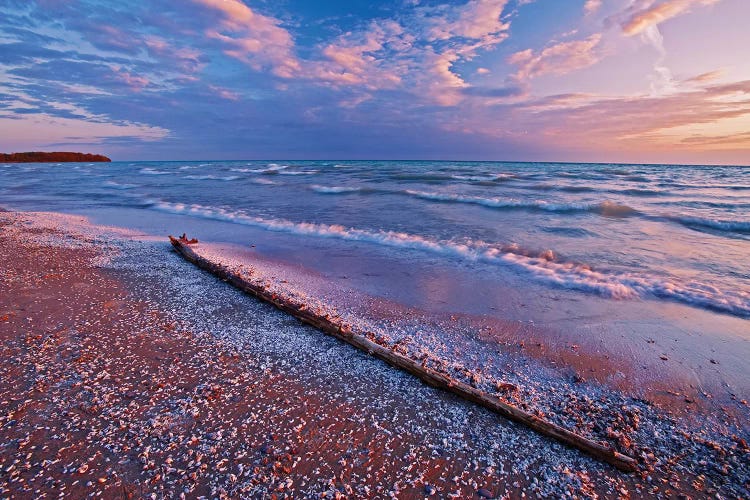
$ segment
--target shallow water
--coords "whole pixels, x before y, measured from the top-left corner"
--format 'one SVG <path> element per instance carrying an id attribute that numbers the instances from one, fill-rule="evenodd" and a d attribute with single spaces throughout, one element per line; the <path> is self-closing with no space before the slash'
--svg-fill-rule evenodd
<path id="1" fill-rule="evenodd" d="M 158 212 L 232 223 L 238 227 L 231 243 L 248 243 L 241 226 L 293 236 L 294 245 L 316 245 L 313 240 L 329 239 L 325 244 L 356 255 L 365 246 L 377 246 L 386 255 L 418 261 L 436 259 L 444 266 L 537 284 L 550 289 L 617 300 L 671 301 L 745 318 L 750 315 L 750 169 L 741 167 L 461 162 L 117 162 L 109 164 L 32 164 L 0 166 L 0 202 L 23 209 L 75 211 L 117 207 L 138 209 L 145 219 Z"/>

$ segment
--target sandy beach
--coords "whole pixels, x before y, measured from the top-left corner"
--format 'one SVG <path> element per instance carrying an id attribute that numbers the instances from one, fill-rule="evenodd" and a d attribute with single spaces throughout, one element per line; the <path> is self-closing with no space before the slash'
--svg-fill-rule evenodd
<path id="1" fill-rule="evenodd" d="M 504 498 L 574 495 L 580 497 L 707 496 L 746 497 L 748 482 L 747 430 L 728 423 L 695 429 L 649 404 L 632 402 L 620 412 L 629 422 L 629 431 L 618 439 L 639 461 L 639 471 L 629 475 L 442 391 L 436 390 L 235 290 L 180 260 L 163 240 L 136 238 L 124 231 L 91 226 L 79 217 L 56 214 L 1 212 L 2 289 L 0 320 L 4 362 L 0 386 L 0 494 L 12 498 L 75 497 L 132 498 L 150 497 L 371 498 L 473 497 Z M 599 392 L 602 401 L 611 394 Z"/>

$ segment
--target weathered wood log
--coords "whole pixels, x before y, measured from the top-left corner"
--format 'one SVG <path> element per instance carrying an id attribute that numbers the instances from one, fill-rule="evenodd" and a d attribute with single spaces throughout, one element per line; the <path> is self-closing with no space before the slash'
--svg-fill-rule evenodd
<path id="1" fill-rule="evenodd" d="M 192 249 L 186 237 L 180 238 L 168 237 L 177 252 L 185 259 L 247 293 L 272 304 L 279 309 L 307 323 L 384 361 L 417 377 L 429 385 L 448 391 L 510 419 L 523 424 L 544 435 L 576 448 L 625 472 L 637 471 L 637 460 L 619 452 L 608 445 L 597 442 L 521 409 L 487 393 L 430 368 L 408 357 L 368 339 L 375 336 L 366 332 L 353 332 L 351 327 L 336 319 L 320 315 L 308 309 L 306 305 L 278 295 L 269 290 L 262 284 L 252 282 L 222 265 L 213 262 L 199 255 Z"/>

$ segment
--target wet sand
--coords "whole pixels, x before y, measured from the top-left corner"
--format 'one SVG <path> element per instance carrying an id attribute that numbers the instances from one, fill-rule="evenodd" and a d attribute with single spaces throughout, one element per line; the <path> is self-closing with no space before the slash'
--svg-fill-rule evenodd
<path id="1" fill-rule="evenodd" d="M 646 495 L 747 496 L 749 455 L 745 439 L 725 426 L 710 436 L 691 433 L 644 404 L 627 409 L 641 416 L 640 432 L 665 432 L 658 447 L 637 449 L 643 453 L 641 471 L 627 475 L 452 396 L 433 389 L 238 292 L 180 261 L 163 242 L 128 241 L 115 234 L 72 224 L 72 219 L 38 214 L 0 213 L 0 268 L 1 272 L 0 325 L 4 363 L 0 375 L 0 495 L 16 498 L 99 495 L 106 498 L 157 496 L 300 497 L 478 497 L 560 496 L 568 492 L 578 496 L 639 497 Z"/>

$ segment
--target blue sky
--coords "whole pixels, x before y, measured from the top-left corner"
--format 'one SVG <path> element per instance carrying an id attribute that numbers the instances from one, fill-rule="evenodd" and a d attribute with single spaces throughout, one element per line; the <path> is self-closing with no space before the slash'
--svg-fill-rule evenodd
<path id="1" fill-rule="evenodd" d="M 98 152 L 120 159 L 402 158 L 715 163 L 750 163 L 750 70 L 745 52 L 750 43 L 746 22 L 750 17 L 750 4 L 745 0 L 477 0 L 446 2 L 421 0 L 359 1 L 164 0 L 113 2 L 86 0 L 1 0 L 0 9 L 0 151 L 71 150 Z"/>

